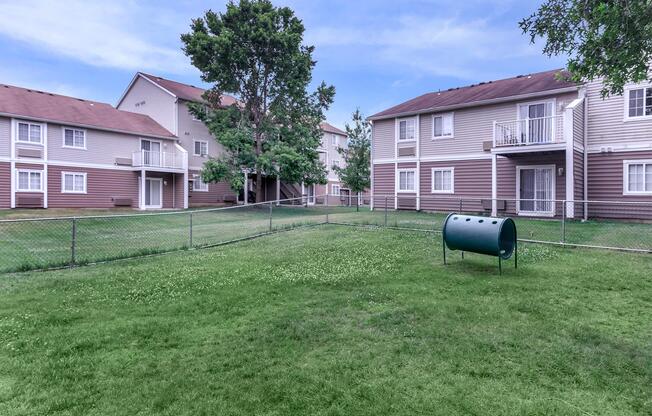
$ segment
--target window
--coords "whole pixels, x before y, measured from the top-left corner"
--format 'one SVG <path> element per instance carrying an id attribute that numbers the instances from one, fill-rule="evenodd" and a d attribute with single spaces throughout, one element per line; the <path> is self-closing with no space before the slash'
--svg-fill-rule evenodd
<path id="1" fill-rule="evenodd" d="M 341 195 L 340 194 L 340 185 L 337 185 L 333 184 L 332 187 L 332 195 L 337 196 Z"/>
<path id="2" fill-rule="evenodd" d="M 42 191 L 42 171 L 24 170 L 17 170 L 17 191 L 30 192 L 38 192 Z"/>
<path id="3" fill-rule="evenodd" d="M 336 167 L 340 167 L 340 161 L 338 160 L 333 160 L 333 166 Z"/>
<path id="4" fill-rule="evenodd" d="M 331 145 L 335 146 L 339 145 L 338 144 L 337 136 L 335 134 L 331 134 Z"/>
<path id="5" fill-rule="evenodd" d="M 204 182 L 200 175 L 194 179 L 193 190 L 193 191 L 208 192 L 209 190 L 209 186 L 207 182 Z"/>
<path id="6" fill-rule="evenodd" d="M 643 161 L 624 161 L 624 194 L 652 194 L 652 160 L 647 160 Z"/>
<path id="7" fill-rule="evenodd" d="M 194 144 L 194 155 L 199 156 L 207 156 L 208 152 L 208 142 L 206 141 L 195 141 Z"/>
<path id="8" fill-rule="evenodd" d="M 201 121 L 201 119 L 199 118 L 193 113 L 189 111 L 189 112 L 191 116 L 193 121 Z M 200 107 L 204 113 L 207 113 L 208 111 L 208 106 L 204 105 Z"/>
<path id="9" fill-rule="evenodd" d="M 446 113 L 448 114 L 434 115 L 433 118 L 433 138 L 449 138 L 453 137 L 453 113 Z"/>
<path id="10" fill-rule="evenodd" d="M 416 134 L 415 136 L 416 128 L 416 119 L 412 118 L 408 119 L 399 120 L 398 127 L 398 141 L 412 141 L 416 139 Z"/>
<path id="11" fill-rule="evenodd" d="M 87 174 L 82 172 L 83 173 L 75 172 L 62 172 L 62 193 L 86 193 Z"/>
<path id="12" fill-rule="evenodd" d="M 84 130 L 73 129 L 69 128 L 64 128 L 64 141 L 63 145 L 64 147 L 84 149 L 86 148 L 85 135 L 86 134 Z"/>
<path id="13" fill-rule="evenodd" d="M 639 117 L 652 115 L 652 87 L 633 89 L 628 91 L 628 117 Z"/>
<path id="14" fill-rule="evenodd" d="M 17 131 L 16 140 L 19 142 L 24 142 L 38 144 L 43 144 L 43 125 L 24 122 L 17 122 Z"/>
<path id="15" fill-rule="evenodd" d="M 398 178 L 398 192 L 414 192 L 416 188 L 415 187 L 415 170 L 399 170 L 398 173 L 399 177 Z"/>
<path id="16" fill-rule="evenodd" d="M 432 179 L 431 189 L 432 193 L 447 193 L 451 194 L 454 193 L 454 168 L 450 167 L 445 168 L 433 168 L 431 171 L 431 181 Z"/>

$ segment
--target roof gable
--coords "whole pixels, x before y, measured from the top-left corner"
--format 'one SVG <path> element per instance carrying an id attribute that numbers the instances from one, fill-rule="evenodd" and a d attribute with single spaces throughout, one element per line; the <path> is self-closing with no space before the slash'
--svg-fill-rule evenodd
<path id="1" fill-rule="evenodd" d="M 346 132 L 336 127 L 335 127 L 327 122 L 323 122 L 321 123 L 320 124 L 320 129 L 324 132 L 326 132 L 340 135 L 347 136 Z"/>
<path id="2" fill-rule="evenodd" d="M 157 76 L 140 72 L 139 75 L 145 78 L 182 100 L 197 102 L 204 102 L 203 94 L 207 90 L 191 85 L 182 83 Z M 221 105 L 228 106 L 238 102 L 235 98 L 229 95 L 224 94 L 221 99 Z"/>

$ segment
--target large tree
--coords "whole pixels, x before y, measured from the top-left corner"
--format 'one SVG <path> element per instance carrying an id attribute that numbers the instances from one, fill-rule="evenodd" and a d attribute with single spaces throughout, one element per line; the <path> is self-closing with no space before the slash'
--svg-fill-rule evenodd
<path id="1" fill-rule="evenodd" d="M 181 36 L 185 52 L 191 59 L 192 64 L 201 71 L 202 79 L 213 86 L 204 94 L 208 106 L 191 105 L 191 111 L 204 121 L 210 131 L 226 151 L 219 157 L 210 159 L 203 165 L 202 178 L 210 182 L 227 180 L 235 190 L 242 189 L 245 171 L 255 174 L 257 202 L 262 200 L 263 175 L 276 176 L 290 183 L 325 183 L 325 167 L 319 160 L 317 149 L 321 138 L 319 124 L 324 118 L 324 112 L 333 101 L 335 90 L 323 82 L 312 92 L 308 92 L 315 61 L 311 58 L 315 47 L 303 45 L 304 26 L 289 7 L 273 7 L 269 0 L 242 0 L 238 2 L 228 2 L 225 13 L 206 12 L 203 18 L 193 19 L 190 32 Z M 226 92 L 235 95 L 239 102 L 227 107 L 221 106 L 221 98 Z"/>
<path id="2" fill-rule="evenodd" d="M 522 20 L 519 24 L 524 33 L 529 34 L 532 42 L 541 36 L 545 41 L 544 51 L 548 56 L 557 55 L 568 55 L 568 69 L 574 81 L 579 82 L 589 79 L 604 78 L 603 96 L 622 93 L 627 82 L 640 82 L 648 79 L 648 67 L 652 57 L 652 5 L 649 0 L 546 0 L 532 15 Z"/>
<path id="3" fill-rule="evenodd" d="M 351 192 L 356 194 L 364 191 L 370 188 L 371 184 L 371 175 L 370 171 L 371 155 L 371 128 L 369 123 L 362 115 L 358 108 L 352 115 L 353 126 L 346 124 L 346 130 L 348 138 L 348 146 L 343 148 L 338 146 L 338 152 L 342 155 L 344 163 L 343 167 L 337 166 L 333 166 L 341 181 L 349 188 Z M 356 209 L 358 205 L 356 201 Z"/>

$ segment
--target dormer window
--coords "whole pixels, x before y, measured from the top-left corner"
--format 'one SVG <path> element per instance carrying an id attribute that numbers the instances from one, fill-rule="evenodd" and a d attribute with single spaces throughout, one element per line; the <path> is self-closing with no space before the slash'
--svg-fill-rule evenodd
<path id="1" fill-rule="evenodd" d="M 398 141 L 414 141 L 416 138 L 416 118 L 410 118 L 408 119 L 403 119 L 398 121 Z"/>

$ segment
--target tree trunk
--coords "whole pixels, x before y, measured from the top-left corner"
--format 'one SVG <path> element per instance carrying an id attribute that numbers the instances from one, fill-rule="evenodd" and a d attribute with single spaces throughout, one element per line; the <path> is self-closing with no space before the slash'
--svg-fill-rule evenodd
<path id="1" fill-rule="evenodd" d="M 263 178 L 262 174 L 258 170 L 256 173 L 256 202 L 263 202 Z"/>

